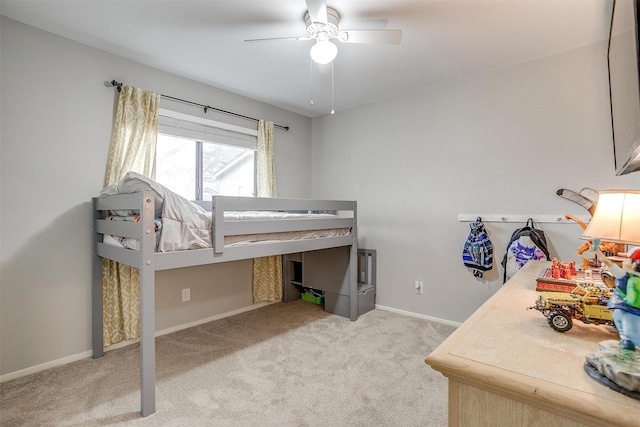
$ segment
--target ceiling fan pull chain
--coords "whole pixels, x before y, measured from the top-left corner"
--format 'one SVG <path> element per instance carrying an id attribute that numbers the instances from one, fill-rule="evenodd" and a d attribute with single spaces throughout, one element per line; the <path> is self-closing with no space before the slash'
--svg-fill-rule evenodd
<path id="1" fill-rule="evenodd" d="M 310 62 L 310 90 L 309 94 L 310 100 L 310 106 L 312 106 L 314 105 L 313 96 L 313 60 L 310 59 L 309 64 Z"/>
<path id="2" fill-rule="evenodd" d="M 334 107 L 334 64 L 332 60 L 331 65 L 331 113 L 329 114 L 335 114 Z"/>

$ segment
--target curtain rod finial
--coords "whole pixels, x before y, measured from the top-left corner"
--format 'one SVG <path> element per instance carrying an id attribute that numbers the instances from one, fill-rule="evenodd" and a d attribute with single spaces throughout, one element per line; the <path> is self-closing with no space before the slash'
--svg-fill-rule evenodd
<path id="1" fill-rule="evenodd" d="M 120 92 L 122 87 L 123 83 L 119 82 L 115 80 L 113 80 L 110 82 L 111 86 L 117 87 L 116 88 L 119 93 Z"/>

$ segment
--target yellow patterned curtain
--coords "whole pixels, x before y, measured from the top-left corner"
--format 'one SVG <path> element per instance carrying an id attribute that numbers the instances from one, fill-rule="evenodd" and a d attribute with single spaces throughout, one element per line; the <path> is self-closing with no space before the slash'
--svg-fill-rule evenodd
<path id="1" fill-rule="evenodd" d="M 120 92 L 110 146 L 105 182 L 105 186 L 117 183 L 130 170 L 152 178 L 155 176 L 155 156 L 158 114 L 160 94 L 122 85 Z M 139 337 L 139 294 L 140 277 L 137 269 L 109 260 L 103 259 L 103 326 L 105 346 L 121 341 Z"/>
<path id="2" fill-rule="evenodd" d="M 276 197 L 276 185 L 274 161 L 273 146 L 274 122 L 261 120 L 258 123 L 257 152 L 257 183 L 258 187 L 257 192 L 257 197 Z M 281 256 L 270 256 L 253 259 L 253 293 L 254 303 L 269 301 L 276 301 L 282 299 L 282 286 L 281 281 L 282 271 Z"/>

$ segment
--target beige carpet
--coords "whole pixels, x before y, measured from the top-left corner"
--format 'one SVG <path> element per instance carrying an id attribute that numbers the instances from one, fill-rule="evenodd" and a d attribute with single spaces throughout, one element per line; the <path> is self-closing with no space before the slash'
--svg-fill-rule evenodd
<path id="1" fill-rule="evenodd" d="M 302 301 L 285 304 L 281 303 L 157 338 L 156 352 L 157 362 L 156 413 L 144 419 L 139 417 L 139 349 L 137 344 L 109 352 L 99 360 L 87 359 L 0 384 L 0 422 L 2 426 L 86 426 L 97 425 L 207 426 L 447 426 L 447 384 L 445 378 L 424 363 L 425 357 L 453 331 L 454 327 L 376 309 L 360 317 L 356 322 L 323 312 L 321 307 Z"/>

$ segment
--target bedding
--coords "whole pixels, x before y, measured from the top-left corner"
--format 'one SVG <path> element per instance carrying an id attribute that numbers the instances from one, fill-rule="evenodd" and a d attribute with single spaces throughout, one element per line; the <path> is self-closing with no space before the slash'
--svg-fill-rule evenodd
<path id="1" fill-rule="evenodd" d="M 119 183 L 105 188 L 101 191 L 100 196 L 147 191 L 153 191 L 155 199 L 156 252 L 169 252 L 193 249 L 212 248 L 212 221 L 211 212 L 173 192 L 155 181 L 134 172 L 128 172 Z M 339 228 L 337 229 L 298 231 L 228 236 L 224 239 L 225 246 L 238 246 L 261 242 L 285 241 L 342 236 L 350 234 L 350 228 Z M 224 211 L 225 221 L 274 220 L 325 218 L 336 217 L 332 214 L 318 214 L 266 211 Z M 103 242 L 112 245 L 138 250 L 140 245 L 136 239 L 105 235 Z M 140 221 L 136 211 L 117 210 L 107 219 L 119 221 Z"/>
<path id="2" fill-rule="evenodd" d="M 153 191 L 155 198 L 155 218 L 162 219 L 162 232 L 159 237 L 156 250 L 162 252 L 211 247 L 211 220 L 210 215 L 206 210 L 182 197 L 149 178 L 134 172 L 128 172 L 119 183 L 107 187 L 101 191 L 100 195 L 105 196 L 126 193 L 133 193 L 145 191 Z M 114 216 L 131 216 L 137 213 L 136 211 L 113 211 Z"/>
<path id="3" fill-rule="evenodd" d="M 140 240 L 126 237 L 116 236 L 105 234 L 103 238 L 103 243 L 109 244 L 113 246 L 121 246 L 128 249 L 136 250 L 140 250 Z M 130 216 L 109 216 L 106 220 L 116 221 L 139 222 L 141 217 L 138 215 L 132 215 Z M 155 232 L 155 240 L 156 250 L 157 252 L 158 241 L 162 228 L 162 220 L 157 218 L 154 220 Z"/>

